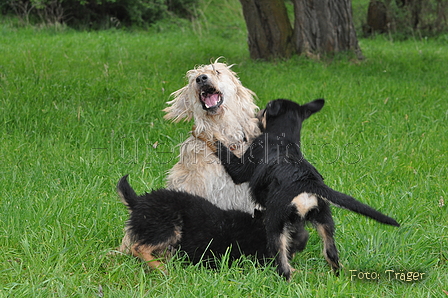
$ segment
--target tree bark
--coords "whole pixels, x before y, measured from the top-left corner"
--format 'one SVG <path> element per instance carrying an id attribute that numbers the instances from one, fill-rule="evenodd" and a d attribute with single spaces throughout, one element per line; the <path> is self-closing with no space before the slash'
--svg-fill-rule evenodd
<path id="1" fill-rule="evenodd" d="M 351 51 L 355 53 L 358 59 L 363 59 L 362 53 L 359 46 L 353 23 L 352 14 L 351 0 L 293 0 L 295 17 L 293 37 L 295 44 L 295 49 L 298 54 L 316 55 L 341 52 L 346 51 Z"/>
<path id="2" fill-rule="evenodd" d="M 245 19 L 248 32 L 248 42 L 250 55 L 252 59 L 269 59 L 282 57 L 283 58 L 288 58 L 292 55 L 294 48 L 292 41 L 293 30 L 287 14 L 286 8 L 283 0 L 240 0 L 243 10 L 243 14 Z"/>
<path id="3" fill-rule="evenodd" d="M 376 0 L 370 0 L 368 8 L 367 19 L 367 28 L 366 33 L 380 32 L 381 33 L 388 32 L 389 30 L 390 22 L 388 18 L 388 12 L 386 4 L 382 1 Z"/>

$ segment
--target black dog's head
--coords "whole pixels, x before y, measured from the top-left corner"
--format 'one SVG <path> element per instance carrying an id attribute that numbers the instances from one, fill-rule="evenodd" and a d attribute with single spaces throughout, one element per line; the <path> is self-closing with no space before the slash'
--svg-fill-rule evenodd
<path id="1" fill-rule="evenodd" d="M 313 114 L 321 110 L 324 105 L 324 99 L 317 99 L 308 103 L 301 105 L 286 99 L 279 99 L 271 101 L 267 104 L 266 108 L 260 111 L 257 116 L 260 121 L 262 127 L 265 132 L 276 132 L 275 129 L 279 128 L 283 129 L 288 128 L 292 133 L 296 132 L 300 133 L 301 126 L 303 121 Z"/>

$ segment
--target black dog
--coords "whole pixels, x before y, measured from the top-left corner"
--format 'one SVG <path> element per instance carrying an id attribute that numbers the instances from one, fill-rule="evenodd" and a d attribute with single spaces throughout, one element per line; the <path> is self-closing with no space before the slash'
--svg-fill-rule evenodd
<path id="1" fill-rule="evenodd" d="M 242 255 L 254 255 L 263 263 L 264 257 L 268 255 L 267 250 L 266 234 L 261 211 L 256 212 L 254 217 L 248 213 L 236 210 L 222 210 L 205 199 L 185 192 L 162 189 L 138 196 L 127 182 L 127 175 L 121 178 L 117 186 L 117 190 L 122 202 L 130 209 L 130 217 L 127 223 L 127 228 L 131 235 L 133 244 L 131 251 L 133 255 L 146 261 L 150 267 L 164 269 L 163 265 L 156 257 L 168 257 L 173 249 L 179 249 L 187 254 L 191 262 L 196 263 L 204 261 L 211 267 L 215 267 L 214 259 L 228 252 L 231 260 L 237 259 Z"/>
<path id="2" fill-rule="evenodd" d="M 222 163 L 236 184 L 249 181 L 249 185 L 255 202 L 266 208 L 264 218 L 267 236 L 268 248 L 271 257 L 275 257 L 278 272 L 289 280 L 291 269 L 288 260 L 291 248 L 300 250 L 305 248 L 308 237 L 308 233 L 304 228 L 305 221 L 310 221 L 317 230 L 324 243 L 324 257 L 338 275 L 339 259 L 333 236 L 334 232 L 334 224 L 328 202 L 372 218 L 380 222 L 395 226 L 400 226 L 395 220 L 356 200 L 352 197 L 334 190 L 325 185 L 322 177 L 319 173 L 303 156 L 300 149 L 300 133 L 303 121 L 313 114 L 321 110 L 324 104 L 324 100 L 320 99 L 313 101 L 302 106 L 289 100 L 278 99 L 267 104 L 266 109 L 262 111 L 261 121 L 264 128 L 263 133 L 253 141 L 252 145 L 240 159 L 236 156 L 222 144 L 217 141 L 218 155 Z"/>

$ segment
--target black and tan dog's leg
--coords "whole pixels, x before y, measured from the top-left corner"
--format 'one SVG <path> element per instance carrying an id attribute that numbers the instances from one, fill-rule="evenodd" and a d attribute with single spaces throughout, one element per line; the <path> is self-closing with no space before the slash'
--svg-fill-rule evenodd
<path id="1" fill-rule="evenodd" d="M 241 158 L 237 156 L 222 143 L 218 140 L 215 144 L 217 150 L 214 154 L 220 159 L 222 164 L 236 185 L 249 181 L 251 177 L 256 166 L 256 162 L 250 159 L 250 150 L 247 150 Z"/>
<path id="2" fill-rule="evenodd" d="M 289 263 L 289 252 L 288 248 L 290 241 L 290 236 L 287 230 L 279 234 L 270 236 L 272 241 L 270 250 L 275 256 L 275 261 L 277 266 L 277 270 L 280 275 L 284 277 L 288 280 L 290 279 L 291 273 L 293 270 Z M 271 242 L 268 239 L 268 243 Z"/>
<path id="3" fill-rule="evenodd" d="M 153 269 L 157 269 L 162 271 L 166 273 L 166 270 L 164 264 L 157 259 L 154 255 L 155 251 L 160 251 L 160 247 L 155 246 L 138 244 L 133 244 L 130 250 L 133 256 L 137 257 L 143 260 Z"/>
<path id="4" fill-rule="evenodd" d="M 334 232 L 334 227 L 327 224 L 317 224 L 316 228 L 319 234 L 323 241 L 324 246 L 323 253 L 325 258 L 332 268 L 337 277 L 339 275 L 339 260 L 338 253 L 333 236 Z"/>
<path id="5" fill-rule="evenodd" d="M 290 223 L 285 222 L 285 220 L 282 215 L 286 214 L 284 210 L 271 207 L 266 210 L 266 218 L 265 218 L 267 242 L 268 251 L 270 252 L 271 256 L 275 258 L 275 262 L 277 266 L 277 272 L 288 280 L 290 279 L 292 269 L 289 263 L 290 250 L 291 246 L 291 230 Z"/>
<path id="6" fill-rule="evenodd" d="M 313 224 L 318 232 L 323 242 L 323 253 L 326 260 L 332 268 L 337 277 L 339 274 L 339 260 L 338 251 L 335 244 L 334 235 L 335 227 L 333 219 L 332 219 L 330 207 L 327 205 L 319 206 L 320 208 L 319 212 L 313 220 Z"/>
<path id="7" fill-rule="evenodd" d="M 305 221 L 303 220 L 297 220 L 291 227 L 291 245 L 289 251 L 289 257 L 291 260 L 296 252 L 300 252 L 304 250 L 307 244 L 309 238 L 309 234 L 307 230 L 305 228 Z"/>

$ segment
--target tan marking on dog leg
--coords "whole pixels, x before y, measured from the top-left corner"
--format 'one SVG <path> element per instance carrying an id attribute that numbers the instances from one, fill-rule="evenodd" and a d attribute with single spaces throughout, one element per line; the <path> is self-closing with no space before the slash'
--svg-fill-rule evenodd
<path id="1" fill-rule="evenodd" d="M 139 258 L 143 260 L 153 269 L 157 269 L 161 270 L 165 272 L 166 271 L 164 266 L 163 263 L 158 260 L 154 257 L 153 253 L 156 249 L 156 247 L 148 245 L 146 245 L 134 244 L 131 248 L 131 252 L 134 256 Z"/>
<path id="2" fill-rule="evenodd" d="M 278 265 L 286 272 L 284 272 L 288 279 L 289 280 L 292 268 L 289 263 L 288 257 L 289 247 L 291 241 L 290 237 L 289 230 L 285 227 L 283 231 L 280 235 L 279 242 L 280 245 L 278 254 L 277 258 L 279 263 Z"/>
<path id="3" fill-rule="evenodd" d="M 308 211 L 314 208 L 318 205 L 318 201 L 317 197 L 313 194 L 311 194 L 304 192 L 293 198 L 292 202 L 291 203 L 296 206 L 297 209 L 299 214 L 303 217 L 308 213 Z"/>
<path id="4" fill-rule="evenodd" d="M 167 273 L 165 267 L 161 261 L 159 261 L 160 258 L 169 259 L 175 251 L 175 248 L 181 239 L 182 235 L 181 226 L 175 226 L 173 232 L 172 236 L 165 241 L 156 245 L 151 245 L 147 244 L 145 245 L 137 243 L 133 244 L 130 248 L 132 255 L 139 258 L 143 260 L 153 269 L 158 269 L 166 273 Z"/>
<path id="5" fill-rule="evenodd" d="M 281 234 L 280 235 L 280 250 L 283 252 L 288 250 L 290 238 L 288 233 L 289 232 L 285 231 Z"/>
<path id="6" fill-rule="evenodd" d="M 339 264 L 335 262 L 328 256 L 327 251 L 335 250 L 336 256 L 337 258 L 337 252 L 334 241 L 333 237 L 329 236 L 327 232 L 324 225 L 320 224 L 319 223 L 316 227 L 318 233 L 322 239 L 324 244 L 323 253 L 325 258 L 328 263 L 333 269 L 335 271 L 339 268 Z"/>

